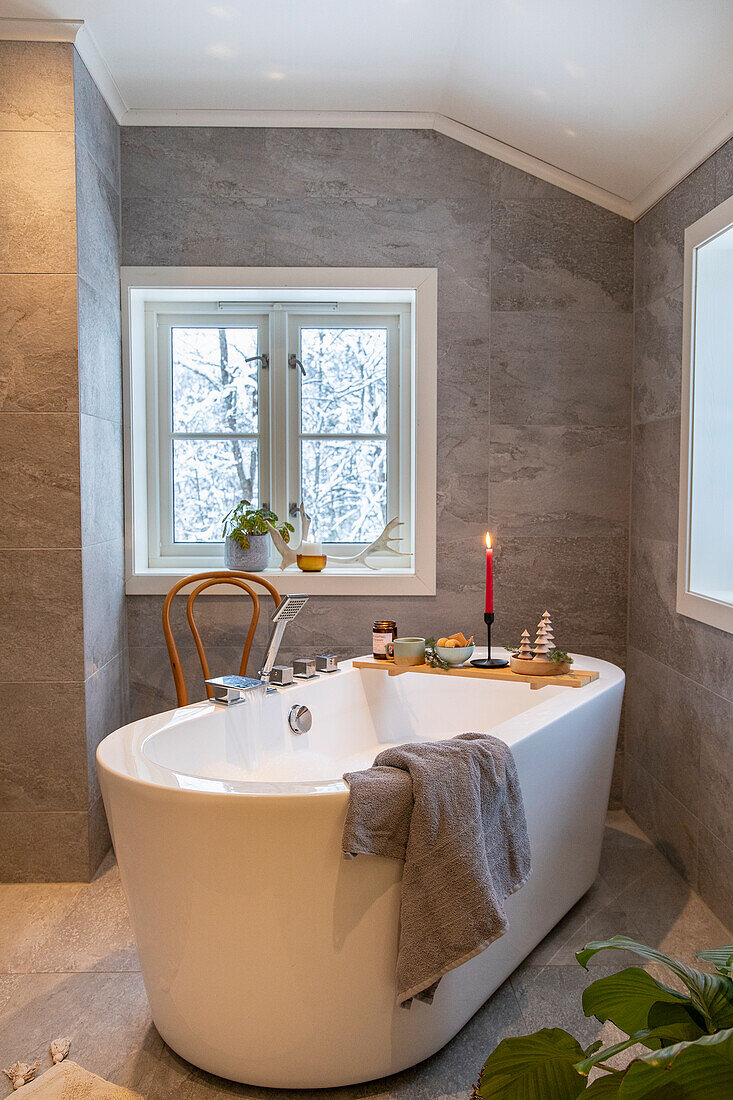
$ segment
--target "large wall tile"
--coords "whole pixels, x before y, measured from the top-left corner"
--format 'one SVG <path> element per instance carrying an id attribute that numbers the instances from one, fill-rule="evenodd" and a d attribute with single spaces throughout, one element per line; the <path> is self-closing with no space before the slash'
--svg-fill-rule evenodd
<path id="1" fill-rule="evenodd" d="M 710 705 L 700 711 L 699 719 L 701 726 L 700 767 L 700 818 L 703 825 L 729 848 L 733 850 L 733 702 L 707 692 Z M 704 689 L 697 689 L 697 693 L 691 693 L 688 706 L 694 706 L 696 701 L 695 694 L 699 694 Z"/>
<path id="2" fill-rule="evenodd" d="M 100 794 L 95 755 L 99 743 L 110 733 L 124 725 L 128 719 L 129 705 L 129 686 L 127 678 L 127 653 L 120 653 L 88 678 L 84 686 L 85 695 L 88 798 L 90 806 L 96 801 Z"/>
<path id="3" fill-rule="evenodd" d="M 0 273 L 70 273 L 76 270 L 75 172 L 73 133 L 44 133 L 0 132 Z"/>
<path id="4" fill-rule="evenodd" d="M 123 505 L 122 430 L 121 425 L 110 420 L 82 413 L 79 419 L 80 423 L 81 511 L 83 546 L 122 538 L 123 532 Z"/>
<path id="5" fill-rule="evenodd" d="M 624 803 L 628 811 L 675 868 L 693 887 L 697 889 L 699 821 L 647 771 L 638 758 L 630 755 L 627 748 L 625 755 Z"/>
<path id="6" fill-rule="evenodd" d="M 74 112 L 72 66 L 73 48 L 70 44 L 47 42 L 1 41 L 0 46 L 0 131 L 59 131 L 74 132 Z"/>
<path id="7" fill-rule="evenodd" d="M 679 416 L 667 419 L 649 421 L 635 425 L 633 433 L 633 471 L 631 525 L 633 533 L 649 538 L 676 542 L 678 530 L 680 424 Z"/>
<path id="8" fill-rule="evenodd" d="M 492 306 L 494 310 L 569 311 L 609 311 L 630 309 L 632 289 L 631 266 L 633 241 L 630 223 L 615 215 L 566 195 L 561 198 L 523 201 L 500 199 L 492 201 Z"/>
<path id="9" fill-rule="evenodd" d="M 0 483 L 0 547 L 79 547 L 81 543 L 79 464 L 78 415 L 71 413 L 20 413 L 0 412 L 0 467 L 4 475 Z"/>
<path id="10" fill-rule="evenodd" d="M 6 640 L 0 652 L 0 681 L 35 685 L 30 691 L 42 690 L 37 684 L 50 681 L 82 681 L 84 677 L 83 656 L 81 550 L 2 549 L 0 553 L 0 591 L 4 594 L 0 606 L 0 637 Z"/>
<path id="11" fill-rule="evenodd" d="M 83 143 L 87 151 L 104 174 L 113 190 L 119 194 L 120 186 L 120 128 L 78 53 L 74 50 L 73 67 L 74 120 L 77 140 Z"/>
<path id="12" fill-rule="evenodd" d="M 713 158 L 709 158 L 662 199 L 635 224 L 634 277 L 636 308 L 641 307 L 672 291 L 683 284 L 684 230 L 715 205 L 715 168 Z"/>
<path id="13" fill-rule="evenodd" d="M 88 865 L 86 879 L 91 880 L 100 866 L 112 843 L 103 801 L 101 794 L 90 807 L 88 815 Z"/>
<path id="14" fill-rule="evenodd" d="M 261 224 L 259 207 L 213 199 L 203 210 L 200 203 L 185 199 L 149 199 L 130 196 L 124 191 L 122 201 L 122 241 L 124 264 L 140 266 L 214 266 L 225 264 L 236 266 L 265 266 L 265 234 Z"/>
<path id="15" fill-rule="evenodd" d="M 78 410 L 77 353 L 77 314 L 76 279 L 73 274 L 63 275 L 0 275 L 0 409 L 7 411 L 40 412 L 69 412 Z"/>
<path id="16" fill-rule="evenodd" d="M 611 534 L 625 526 L 628 508 L 629 464 L 629 428 L 578 428 L 529 426 L 519 427 L 491 422 L 491 478 L 489 504 L 491 520 L 500 527 L 503 536 L 565 536 Z"/>
<path id="17" fill-rule="evenodd" d="M 87 806 L 86 778 L 87 764 L 84 743 L 85 712 L 84 707 L 84 686 L 80 683 L 32 684 L 0 684 L 0 712 L 2 716 L 2 736 L 0 740 L 0 805 L 3 810 L 84 810 Z"/>
<path id="18" fill-rule="evenodd" d="M 119 305 L 120 297 L 119 278 L 120 201 L 118 193 L 92 158 L 83 142 L 77 139 L 76 150 L 77 231 L 78 239 L 78 274 L 112 304 Z"/>
<path id="19" fill-rule="evenodd" d="M 123 567 L 124 547 L 121 538 L 108 542 L 85 545 L 82 551 L 82 567 L 84 626 L 84 652 L 85 676 L 89 677 L 123 651 L 126 643 L 126 617 L 124 597 Z"/>
<path id="20" fill-rule="evenodd" d="M 78 379 L 80 412 L 112 421 L 118 424 L 122 422 L 122 382 L 120 332 L 120 312 L 118 306 L 102 295 L 83 279 L 78 279 Z"/>
<path id="21" fill-rule="evenodd" d="M 35 811 L 4 811 L 0 812 L 0 864 L 2 880 L 8 882 L 80 882 L 89 880 L 89 857 L 88 816 L 86 811 L 51 812 Z"/>
<path id="22" fill-rule="evenodd" d="M 714 157 L 716 180 L 716 205 L 733 196 L 733 138 L 730 138 L 717 152 Z"/>
<path id="23" fill-rule="evenodd" d="M 627 426 L 629 421 L 633 327 L 632 316 L 627 313 L 542 313 L 522 311 L 492 313 L 491 352 L 491 403 L 492 421 L 503 424 L 590 425 Z"/>
<path id="24" fill-rule="evenodd" d="M 698 888 L 703 899 L 712 910 L 729 928 L 733 927 L 733 850 L 721 842 L 717 836 L 701 825 L 699 841 L 699 861 Z M 721 946 L 717 943 L 710 946 Z"/>
<path id="25" fill-rule="evenodd" d="M 634 418 L 636 422 L 669 418 L 680 414 L 682 357 L 682 286 L 665 295 L 658 297 L 648 305 L 636 311 L 634 325 Z"/>

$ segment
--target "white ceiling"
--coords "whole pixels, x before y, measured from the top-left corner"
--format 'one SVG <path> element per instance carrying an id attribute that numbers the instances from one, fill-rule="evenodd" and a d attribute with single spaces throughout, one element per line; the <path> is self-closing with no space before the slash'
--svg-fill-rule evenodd
<path id="1" fill-rule="evenodd" d="M 160 115 L 164 112 L 344 112 L 343 124 L 365 124 L 355 112 L 417 112 L 415 124 L 432 125 L 431 116 L 439 115 L 443 132 L 451 119 L 635 205 L 674 182 L 675 164 L 692 166 L 728 135 L 733 104 L 733 0 L 220 0 L 0 0 L 0 17 L 84 20 L 119 93 L 124 122 L 206 122 L 206 115 Z M 409 124 L 410 119 L 384 117 L 384 124 Z M 227 116 L 212 115 L 210 121 L 227 121 Z"/>

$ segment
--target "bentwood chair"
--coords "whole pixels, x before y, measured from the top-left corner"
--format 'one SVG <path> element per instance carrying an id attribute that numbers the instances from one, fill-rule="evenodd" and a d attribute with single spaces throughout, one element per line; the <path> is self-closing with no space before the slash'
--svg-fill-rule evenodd
<path id="1" fill-rule="evenodd" d="M 262 586 L 273 597 L 276 607 L 280 602 L 280 595 L 277 590 L 269 581 L 255 574 L 238 571 L 213 571 L 192 575 L 181 579 L 171 588 L 165 599 L 162 612 L 163 628 L 177 694 L 178 706 L 187 706 L 188 695 L 182 666 L 172 630 L 170 613 L 173 599 L 180 590 L 199 581 L 188 597 L 186 610 L 188 622 L 196 645 L 204 680 L 210 679 L 211 675 L 202 640 L 194 617 L 194 604 L 196 599 L 204 590 L 219 584 L 234 585 L 249 595 L 252 602 L 252 614 L 240 662 L 239 675 L 246 676 L 250 653 L 260 613 L 259 597 L 249 582 Z M 213 698 L 213 688 L 205 684 L 207 698 Z"/>

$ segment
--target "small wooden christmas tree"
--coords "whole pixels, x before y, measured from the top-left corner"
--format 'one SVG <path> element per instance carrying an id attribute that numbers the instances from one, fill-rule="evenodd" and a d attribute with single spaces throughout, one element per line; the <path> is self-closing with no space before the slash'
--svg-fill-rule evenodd
<path id="1" fill-rule="evenodd" d="M 533 656 L 529 640 L 530 638 L 529 632 L 525 629 L 522 634 L 519 648 L 516 654 L 516 658 L 523 660 L 531 660 Z"/>
<path id="2" fill-rule="evenodd" d="M 538 625 L 537 633 L 533 647 L 534 658 L 546 661 L 549 659 L 549 654 L 553 646 L 551 638 L 548 642 L 547 629 L 542 619 Z"/>
<path id="3" fill-rule="evenodd" d="M 555 647 L 555 643 L 551 617 L 550 616 L 549 611 L 545 611 L 539 624 L 538 625 L 538 632 L 541 626 L 544 626 L 544 634 L 546 642 L 548 643 L 551 651 Z"/>

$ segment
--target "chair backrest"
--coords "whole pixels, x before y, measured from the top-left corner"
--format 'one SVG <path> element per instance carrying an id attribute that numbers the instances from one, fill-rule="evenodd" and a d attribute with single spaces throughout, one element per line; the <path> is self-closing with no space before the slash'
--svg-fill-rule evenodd
<path id="1" fill-rule="evenodd" d="M 211 675 L 204 648 L 194 615 L 194 602 L 203 591 L 215 585 L 226 584 L 238 587 L 250 596 L 252 603 L 252 612 L 249 629 L 246 636 L 238 675 L 246 676 L 249 657 L 255 632 L 259 618 L 259 597 L 249 582 L 260 585 L 272 595 L 276 606 L 280 603 L 280 594 L 270 582 L 258 575 L 239 571 L 213 571 L 192 575 L 181 579 L 169 590 L 164 602 L 162 616 L 164 633 L 176 689 L 178 706 L 188 705 L 188 695 L 182 666 L 172 630 L 170 611 L 173 599 L 180 590 L 190 584 L 199 582 L 189 596 L 187 603 L 187 618 L 196 645 L 204 680 L 209 679 Z M 212 699 L 213 691 L 209 685 L 205 685 L 207 697 Z"/>

